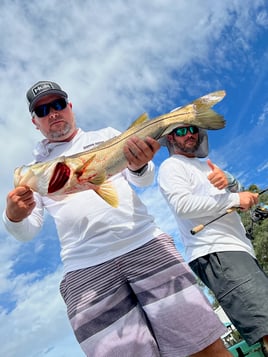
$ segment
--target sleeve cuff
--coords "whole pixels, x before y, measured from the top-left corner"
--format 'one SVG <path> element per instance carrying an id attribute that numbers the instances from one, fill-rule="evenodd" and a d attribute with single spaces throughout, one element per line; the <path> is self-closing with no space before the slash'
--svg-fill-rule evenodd
<path id="1" fill-rule="evenodd" d="M 129 171 L 133 174 L 137 176 L 142 176 L 144 174 L 148 167 L 148 163 L 142 167 L 138 170 L 132 171 L 134 170 L 129 169 Z"/>

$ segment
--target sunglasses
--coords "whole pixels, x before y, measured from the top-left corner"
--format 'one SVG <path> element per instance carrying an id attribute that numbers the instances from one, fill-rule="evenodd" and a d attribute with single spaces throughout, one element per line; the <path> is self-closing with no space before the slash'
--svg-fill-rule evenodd
<path id="1" fill-rule="evenodd" d="M 194 126 L 190 126 L 188 127 L 181 127 L 177 128 L 172 132 L 177 136 L 182 137 L 186 135 L 188 131 L 192 134 L 195 134 L 199 132 L 198 127 Z"/>
<path id="2" fill-rule="evenodd" d="M 67 102 L 65 98 L 59 98 L 49 103 L 43 104 L 38 106 L 34 109 L 34 113 L 39 117 L 41 118 L 47 116 L 50 112 L 50 108 L 52 108 L 55 110 L 60 111 L 66 108 L 67 104 Z"/>

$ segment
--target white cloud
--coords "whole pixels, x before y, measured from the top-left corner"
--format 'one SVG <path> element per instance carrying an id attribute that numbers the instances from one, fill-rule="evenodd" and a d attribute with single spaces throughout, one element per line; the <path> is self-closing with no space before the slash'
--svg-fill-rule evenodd
<path id="1" fill-rule="evenodd" d="M 257 16 L 257 23 L 262 26 L 267 28 L 268 26 L 268 12 L 266 10 L 262 10 L 262 12 L 261 10 Z"/>
<path id="2" fill-rule="evenodd" d="M 10 313 L 1 312 L 0 338 L 1 352 L 4 356 L 16 356 L 20 357 L 27 356 L 31 357 L 36 356 L 58 356 L 62 353 L 57 354 L 58 347 L 59 342 L 62 346 L 66 343 L 65 349 L 70 348 L 67 356 L 72 356 L 71 351 L 76 351 L 75 356 L 83 355 L 78 346 L 71 347 L 77 343 L 72 335 L 71 329 L 67 321 L 65 308 L 58 291 L 58 285 L 62 272 L 57 270 L 54 274 L 48 275 L 32 284 L 27 281 L 27 277 L 16 277 L 17 282 L 16 287 L 17 303 L 15 308 Z"/>
<path id="3" fill-rule="evenodd" d="M 264 126 L 266 123 L 268 116 L 268 104 L 267 102 L 264 106 L 263 111 L 259 116 L 258 120 L 257 125 Z"/>
<path id="4" fill-rule="evenodd" d="M 259 167 L 258 168 L 259 173 L 260 172 L 268 169 L 268 163 L 266 159 L 264 163 L 261 163 L 263 164 Z"/>

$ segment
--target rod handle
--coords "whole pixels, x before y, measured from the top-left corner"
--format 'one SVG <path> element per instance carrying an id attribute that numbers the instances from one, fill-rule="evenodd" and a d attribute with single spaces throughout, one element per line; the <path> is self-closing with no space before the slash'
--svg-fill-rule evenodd
<path id="1" fill-rule="evenodd" d="M 238 207 L 232 207 L 226 210 L 226 214 L 232 213 L 232 212 L 237 210 Z"/>
<path id="2" fill-rule="evenodd" d="M 192 235 L 194 235 L 202 230 L 203 230 L 204 226 L 205 225 L 201 224 L 195 227 L 190 231 Z"/>

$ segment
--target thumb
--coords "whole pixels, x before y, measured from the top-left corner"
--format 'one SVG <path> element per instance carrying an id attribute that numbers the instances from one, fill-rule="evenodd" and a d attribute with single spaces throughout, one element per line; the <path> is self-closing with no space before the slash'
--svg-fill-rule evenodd
<path id="1" fill-rule="evenodd" d="M 209 158 L 207 161 L 207 163 L 208 165 L 213 172 L 214 170 L 216 167 L 217 166 L 213 164 Z"/>

